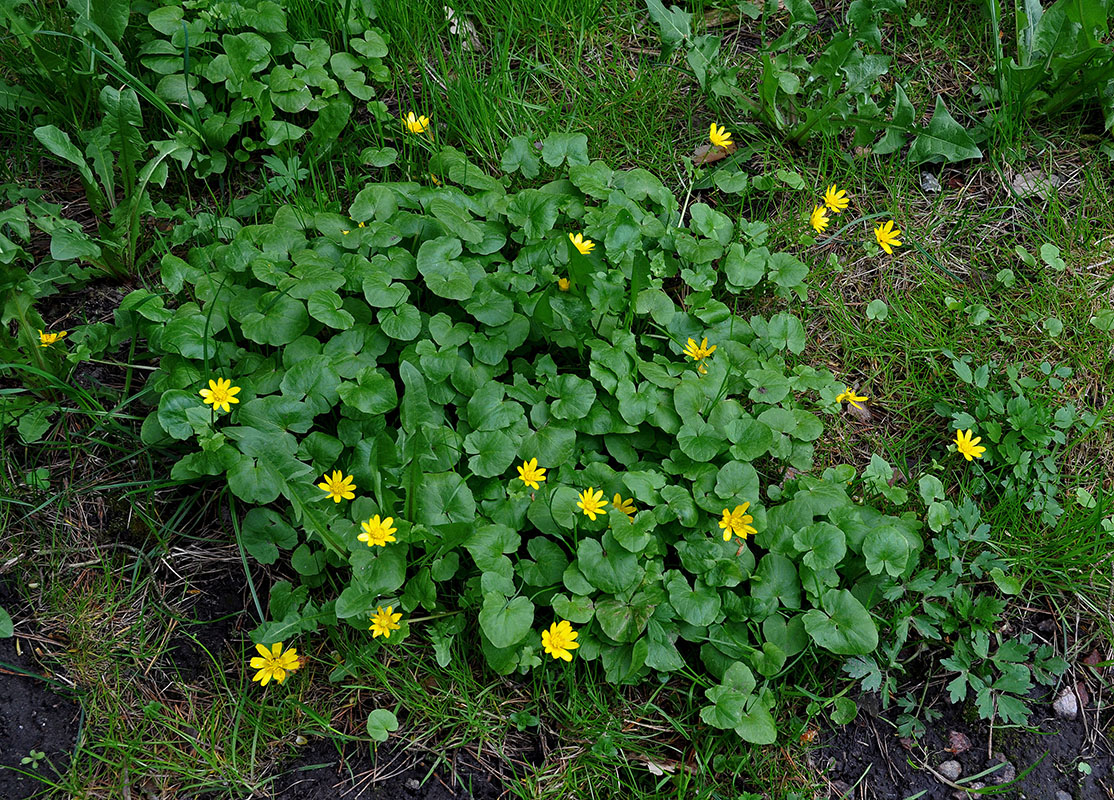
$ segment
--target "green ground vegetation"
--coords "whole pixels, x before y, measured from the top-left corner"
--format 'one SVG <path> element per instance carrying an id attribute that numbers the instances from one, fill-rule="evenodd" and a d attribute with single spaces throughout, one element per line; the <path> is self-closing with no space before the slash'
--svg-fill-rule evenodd
<path id="1" fill-rule="evenodd" d="M 1112 378 L 1111 161 L 1099 104 L 1055 115 L 1056 104 L 1087 100 L 1070 82 L 1034 88 L 1025 82 L 1034 49 L 1026 20 L 992 2 L 974 23 L 965 5 L 878 3 L 878 53 L 891 61 L 864 92 L 886 98 L 898 84 L 925 125 L 939 96 L 982 154 L 977 160 L 915 164 L 906 150 L 879 156 L 859 131 L 836 124 L 798 141 L 700 76 L 688 55 L 716 37 L 718 63 L 744 95 L 756 96 L 764 78 L 762 43 L 804 32 L 785 54 L 819 61 L 831 26 L 851 29 L 846 17 L 818 8 L 817 23 L 776 12 L 767 17 L 710 1 L 691 3 L 690 40 L 670 42 L 644 4 L 625 0 L 461 0 L 447 20 L 441 3 L 299 3 L 284 6 L 291 46 L 273 60 L 303 78 L 322 103 L 313 119 L 261 98 L 247 80 L 272 76 L 229 4 L 199 4 L 195 65 L 224 51 L 241 83 L 219 72 L 185 76 L 176 18 L 149 23 L 145 10 L 109 3 L 84 16 L 52 5 L 11 4 L 0 11 L 0 134 L 9 145 L 3 171 L 7 201 L 0 253 L 2 409 L 0 521 L 15 559 L 0 559 L 43 637 L 43 662 L 83 703 L 80 743 L 60 775 L 40 763 L 46 797 L 113 797 L 129 786 L 165 792 L 262 791 L 305 738 L 330 737 L 371 749 L 367 714 L 385 708 L 402 724 L 392 736 L 419 751 L 457 747 L 517 769 L 506 787 L 519 797 L 641 797 L 808 796 L 818 778 L 805 761 L 813 731 L 854 715 L 846 698 L 871 680 L 909 710 L 908 732 L 916 733 L 917 699 L 895 664 L 901 604 L 925 626 L 977 644 L 1012 600 L 1060 607 L 1065 631 L 1079 613 L 1099 632 L 1112 587 L 1109 563 L 1111 436 L 1106 420 Z M 907 594 L 877 616 L 883 644 L 871 663 L 810 650 L 789 679 L 770 683 L 778 744 L 756 748 L 700 717 L 716 680 L 686 667 L 669 681 L 615 687 L 598 661 L 499 678 L 456 637 L 446 666 L 420 631 L 393 649 L 371 647 L 363 630 L 328 627 L 296 643 L 310 664 L 287 684 L 262 691 L 249 678 L 250 630 L 266 621 L 268 580 L 298 578 L 283 562 L 263 571 L 234 540 L 243 501 L 217 482 L 198 487 L 170 478 L 172 448 L 140 431 L 156 398 L 140 388 L 154 368 L 137 336 L 111 324 L 120 298 L 139 286 L 162 295 L 167 273 L 159 261 L 294 208 L 342 218 L 369 181 L 413 181 L 430 187 L 430 152 L 451 145 L 491 176 L 510 170 L 507 141 L 520 136 L 528 151 L 554 133 L 582 135 L 586 154 L 616 170 L 644 168 L 687 207 L 704 202 L 724 214 L 735 231 L 764 221 L 769 251 L 794 253 L 810 270 L 801 291 L 721 298 L 746 316 L 793 310 L 807 334 L 803 350 L 785 353 L 790 364 L 826 369 L 870 399 L 865 409 L 825 414 L 813 468 L 855 467 L 854 498 L 896 512 L 935 513 L 924 563 L 1003 605 L 934 617 Z M 239 569 L 252 599 L 236 640 L 207 650 L 189 622 L 207 577 Z M 997 423 L 994 470 L 964 461 L 948 448 L 956 424 L 984 432 Z M 848 191 L 853 205 L 820 237 L 808 228 L 808 213 L 832 183 Z M 105 275 L 128 288 L 109 293 L 108 307 L 59 307 L 55 295 Z M 994 678 L 1005 668 L 941 646 L 939 676 Z M 739 151 L 716 165 L 693 164 L 713 120 L 734 131 Z M 892 217 L 905 234 L 894 259 L 870 244 L 872 224 Z M 182 675 L 173 662 L 180 634 L 203 653 L 198 670 Z M 412 110 L 433 120 L 430 141 L 404 135 L 397 118 Z M 665 288 L 681 310 L 703 302 L 695 288 L 676 278 Z M 69 350 L 36 347 L 38 328 L 69 328 Z M 807 100 L 786 77 L 770 102 L 784 110 Z M 745 172 L 749 189 L 717 190 L 712 171 Z M 1057 672 L 1056 656 L 1033 648 L 1034 680 Z M 535 188 L 555 175 L 517 171 L 514 191 Z M 973 682 L 970 697 L 1019 713 L 1007 692 L 980 697 Z M 352 58 L 316 63 L 314 40 Z M 538 741 L 552 745 L 538 764 L 528 760 Z M 205 143 L 228 136 L 218 158 Z M 185 90 L 206 92 L 207 111 Z"/>

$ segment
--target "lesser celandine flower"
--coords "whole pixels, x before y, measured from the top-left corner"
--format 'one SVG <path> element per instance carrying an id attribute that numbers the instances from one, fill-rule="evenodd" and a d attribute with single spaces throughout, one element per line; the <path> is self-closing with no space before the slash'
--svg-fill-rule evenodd
<path id="1" fill-rule="evenodd" d="M 240 387 L 232 386 L 231 380 L 225 379 L 209 380 L 209 388 L 203 388 L 199 392 L 205 404 L 211 404 L 215 410 L 219 410 L 227 412 L 231 412 L 231 405 L 241 402 L 234 395 L 241 391 Z"/>
<path id="2" fill-rule="evenodd" d="M 706 369 L 703 362 L 707 357 L 713 354 L 717 347 L 715 344 L 709 347 L 706 336 L 699 345 L 691 338 L 688 338 L 686 346 L 683 351 L 684 354 L 698 363 L 698 369 L 701 374 L 706 374 Z"/>
<path id="3" fill-rule="evenodd" d="M 388 606 L 385 610 L 381 607 L 378 607 L 376 613 L 371 619 L 371 625 L 369 628 L 373 634 L 373 639 L 381 635 L 385 638 L 389 638 L 392 631 L 401 629 L 398 623 L 402 616 L 402 613 L 393 613 L 393 606 Z"/>
<path id="4" fill-rule="evenodd" d="M 963 455 L 967 461 L 972 461 L 973 458 L 982 458 L 986 448 L 978 445 L 982 437 L 973 437 L 973 430 L 969 429 L 965 431 L 956 431 L 956 435 L 955 444 L 958 452 Z"/>
<path id="5" fill-rule="evenodd" d="M 427 130 L 430 124 L 430 119 L 426 116 L 416 116 L 412 110 L 404 119 L 404 124 L 407 130 L 414 134 L 422 134 Z"/>
<path id="6" fill-rule="evenodd" d="M 343 499 L 351 500 L 355 498 L 354 489 L 354 478 L 351 476 L 344 476 L 342 471 L 334 470 L 331 476 L 327 474 L 323 476 L 323 482 L 318 484 L 318 487 L 327 492 L 334 502 L 338 503 Z"/>
<path id="7" fill-rule="evenodd" d="M 559 290 L 565 292 L 569 291 L 570 287 L 570 281 L 566 278 L 562 277 L 557 280 Z"/>
<path id="8" fill-rule="evenodd" d="M 572 660 L 572 655 L 570 651 L 581 646 L 575 641 L 579 634 L 574 631 L 568 621 L 563 620 L 558 623 L 554 622 L 548 630 L 543 630 L 541 637 L 544 651 L 555 659 Z"/>
<path id="9" fill-rule="evenodd" d="M 892 254 L 892 247 L 897 247 L 903 245 L 898 237 L 902 234 L 901 230 L 895 229 L 895 224 L 892 219 L 876 227 L 874 230 L 877 242 L 882 249 L 888 254 Z"/>
<path id="10" fill-rule="evenodd" d="M 581 254 L 586 255 L 590 253 L 595 247 L 595 243 L 591 240 L 583 237 L 583 234 L 579 233 L 575 234 L 568 234 L 570 240 Z"/>
<path id="11" fill-rule="evenodd" d="M 837 185 L 833 184 L 827 188 L 824 197 L 824 205 L 834 213 L 840 213 L 848 207 L 849 201 L 845 190 L 837 190 Z"/>
<path id="12" fill-rule="evenodd" d="M 724 541 L 729 541 L 733 534 L 744 540 L 751 534 L 756 533 L 756 529 L 752 527 L 753 517 L 746 513 L 750 505 L 748 501 L 730 511 L 725 507 L 722 512 L 723 516 L 718 525 L 723 531 Z"/>
<path id="13" fill-rule="evenodd" d="M 633 498 L 623 500 L 618 492 L 613 499 L 612 504 L 615 508 L 633 519 L 636 510 L 633 504 Z"/>
<path id="14" fill-rule="evenodd" d="M 536 490 L 540 488 L 539 484 L 546 481 L 546 468 L 538 468 L 538 463 L 536 458 L 524 462 L 517 468 L 519 475 L 519 479 L 528 487 Z"/>
<path id="15" fill-rule="evenodd" d="M 845 387 L 845 390 L 837 396 L 836 401 L 840 403 L 846 401 L 856 408 L 861 410 L 863 407 L 858 403 L 868 400 L 868 396 L 857 396 L 854 390 L 849 387 Z"/>
<path id="16" fill-rule="evenodd" d="M 393 522 L 393 517 L 387 517 L 381 520 L 380 515 L 376 514 L 368 520 L 360 524 L 364 532 L 358 535 L 358 540 L 366 543 L 368 547 L 377 546 L 385 547 L 387 543 L 397 541 L 393 534 L 398 530 L 392 526 Z"/>
<path id="17" fill-rule="evenodd" d="M 287 674 L 300 668 L 301 664 L 294 647 L 283 652 L 283 643 L 277 642 L 269 649 L 265 645 L 257 644 L 256 649 L 259 654 L 250 660 L 250 666 L 258 671 L 252 680 L 260 682 L 264 687 L 273 679 L 280 684 L 285 681 Z"/>
<path id="18" fill-rule="evenodd" d="M 726 148 L 732 144 L 731 133 L 727 131 L 724 126 L 718 126 L 713 122 L 710 127 L 709 140 L 712 145 Z"/>
<path id="19" fill-rule="evenodd" d="M 68 332 L 64 330 L 56 333 L 45 333 L 40 329 L 39 331 L 40 347 L 47 347 L 55 343 L 66 336 Z"/>
<path id="20" fill-rule="evenodd" d="M 590 486 L 587 490 L 582 491 L 579 495 L 579 499 L 577 506 L 582 509 L 583 513 L 593 521 L 595 520 L 597 515 L 603 513 L 603 509 L 608 504 L 602 500 L 603 494 L 602 490 L 596 490 Z"/>
<path id="21" fill-rule="evenodd" d="M 815 206 L 809 217 L 809 223 L 817 233 L 821 233 L 829 226 L 829 219 L 825 206 Z"/>

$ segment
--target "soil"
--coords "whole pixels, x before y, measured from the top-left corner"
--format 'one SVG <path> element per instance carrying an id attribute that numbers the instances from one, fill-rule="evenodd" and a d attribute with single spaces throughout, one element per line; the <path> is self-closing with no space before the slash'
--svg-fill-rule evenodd
<path id="1" fill-rule="evenodd" d="M 413 753 L 380 746 L 372 756 L 366 744 L 344 743 L 338 753 L 338 745 L 324 739 L 308 743 L 297 759 L 285 765 L 274 783 L 274 800 L 424 800 L 495 800 L 504 792 L 463 750 L 445 754 L 443 758 L 433 758 L 416 761 Z M 450 765 L 431 769 L 435 761 L 446 762 Z"/>
<path id="2" fill-rule="evenodd" d="M 42 791 L 44 786 L 41 782 L 18 771 L 39 773 L 49 777 L 66 769 L 75 746 L 79 725 L 80 705 L 60 689 L 41 676 L 32 654 L 33 640 L 21 639 L 17 650 L 17 637 L 0 640 L 0 798 L 7 800 L 24 800 Z M 0 579 L 0 605 L 17 619 L 22 605 L 18 595 Z M 34 749 L 45 754 L 37 769 L 19 763 Z M 29 632 L 21 626 L 20 633 Z"/>
<path id="3" fill-rule="evenodd" d="M 1112 751 L 1101 733 L 1110 720 L 1097 718 L 1092 706 L 1074 720 L 1057 719 L 1051 708 L 1052 695 L 1046 692 L 1032 696 L 1030 730 L 995 726 L 991 740 L 991 727 L 967 705 L 942 702 L 935 708 L 943 715 L 927 726 L 925 734 L 916 742 L 894 736 L 898 709 L 881 710 L 877 695 L 870 694 L 859 697 L 859 716 L 847 726 L 821 734 L 821 746 L 809 757 L 831 783 L 831 798 L 870 798 L 876 800 L 948 800 L 975 796 L 949 785 L 924 767 L 925 763 L 937 772 L 944 761 L 958 761 L 962 768 L 958 779 L 967 788 L 978 788 L 977 781 L 995 790 L 994 797 L 1036 800 L 1063 800 L 1062 791 L 1075 800 L 1109 800 L 1114 783 Z M 974 780 L 963 780 L 1004 762 L 1009 765 Z M 1019 777 L 1029 771 L 1007 789 L 998 786 L 1009 782 L 1010 772 Z M 1078 771 L 1079 763 L 1086 763 L 1089 774 Z"/>

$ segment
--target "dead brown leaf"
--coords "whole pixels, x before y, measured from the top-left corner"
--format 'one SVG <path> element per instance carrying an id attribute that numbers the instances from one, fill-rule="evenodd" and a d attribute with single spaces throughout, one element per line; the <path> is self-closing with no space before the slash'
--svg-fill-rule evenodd
<path id="1" fill-rule="evenodd" d="M 737 146 L 733 143 L 724 148 L 709 143 L 697 147 L 693 156 L 694 163 L 698 165 L 714 163 L 723 159 L 737 150 Z"/>

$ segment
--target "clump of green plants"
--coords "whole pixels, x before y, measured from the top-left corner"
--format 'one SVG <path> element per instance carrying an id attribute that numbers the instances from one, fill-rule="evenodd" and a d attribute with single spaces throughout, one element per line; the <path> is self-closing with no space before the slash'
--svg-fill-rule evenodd
<path id="1" fill-rule="evenodd" d="M 972 369 L 970 356 L 959 358 L 945 350 L 955 374 L 967 388 L 967 402 L 961 407 L 942 401 L 935 405 L 936 414 L 949 419 L 956 430 L 978 430 L 988 451 L 979 459 L 977 470 L 969 486 L 972 495 L 1016 503 L 1036 513 L 1046 525 L 1054 525 L 1063 512 L 1058 496 L 1062 487 L 1059 458 L 1073 432 L 1083 428 L 1092 429 L 1099 422 L 1093 412 L 1078 410 L 1075 404 L 1057 399 L 1073 371 L 1068 367 L 1042 362 L 1032 374 L 1024 374 L 1022 365 L 993 362 Z"/>
<path id="2" fill-rule="evenodd" d="M 1003 596 L 1017 595 L 1022 589 L 1020 581 L 1008 574 L 1008 564 L 989 547 L 991 525 L 982 520 L 978 505 L 968 496 L 958 503 L 947 497 L 943 483 L 930 472 L 919 479 L 917 489 L 925 511 L 925 521 L 932 533 L 932 546 L 917 569 L 886 587 L 885 598 L 890 604 L 890 621 L 877 652 L 849 659 L 843 669 L 867 691 L 879 691 L 884 707 L 894 701 L 904 712 L 899 718 L 899 733 L 906 736 L 923 734 L 924 720 L 939 712 L 920 708 L 920 698 L 898 692 L 898 683 L 911 660 L 910 647 L 928 645 L 931 652 L 942 651 L 939 662 L 944 669 L 957 673 L 947 686 L 952 702 L 973 698 L 976 712 L 983 718 L 1024 725 L 1028 720 L 1027 697 L 1035 682 L 1047 685 L 1067 669 L 1068 664 L 1047 645 L 1035 645 L 1030 634 L 1015 638 L 1004 637 L 999 630 L 1007 604 Z M 892 502 L 904 504 L 908 498 L 907 490 L 890 485 L 893 469 L 876 455 L 866 478 L 866 489 L 879 492 Z"/>
<path id="3" fill-rule="evenodd" d="M 740 11 L 758 26 L 760 71 L 756 96 L 751 96 L 740 80 L 740 66 L 731 66 L 719 54 L 721 39 L 713 34 L 695 34 L 692 14 L 675 6 L 667 8 L 661 0 L 645 0 L 651 18 L 659 27 L 666 55 L 680 48 L 700 87 L 715 97 L 723 98 L 790 143 L 801 144 L 813 136 L 833 136 L 847 129 L 854 147 L 868 147 L 877 155 L 892 154 L 908 144 L 911 163 L 958 161 L 982 157 L 974 137 L 957 122 L 938 96 L 929 123 L 923 128 L 914 123 L 920 117 L 901 84 L 893 83 L 891 92 L 883 89 L 883 80 L 890 72 L 891 58 L 883 54 L 880 25 L 887 15 L 902 11 L 905 0 L 856 0 L 848 6 L 845 17 L 819 56 L 811 61 L 804 55 L 805 42 L 819 21 L 810 0 L 795 0 L 784 4 L 740 3 Z"/>
<path id="4" fill-rule="evenodd" d="M 787 469 L 810 470 L 815 442 L 844 389 L 828 371 L 791 363 L 805 348 L 804 325 L 790 312 L 744 313 L 761 294 L 796 293 L 809 269 L 792 254 L 768 251 L 765 224 L 737 223 L 704 203 L 693 203 L 682 221 L 678 199 L 645 170 L 618 172 L 588 158 L 583 137 L 554 133 L 535 151 L 513 142 L 503 166 L 549 179 L 519 192 L 484 173 L 451 147 L 436 150 L 429 161 L 430 183 L 371 183 L 361 190 L 345 213 L 285 207 L 269 220 L 162 262 L 163 291 L 137 289 L 120 306 L 118 325 L 138 331 L 160 363 L 146 384 L 159 403 L 141 429 L 148 444 L 190 443 L 171 473 L 180 480 L 220 479 L 236 501 L 236 537 L 248 553 L 266 564 L 288 551 L 300 585 L 281 581 L 271 592 L 268 621 L 252 637 L 265 645 L 336 623 L 370 629 L 369 646 L 390 647 L 421 626 L 446 664 L 454 636 L 477 629 L 487 663 L 500 674 L 540 668 L 545 657 L 599 661 L 608 680 L 627 684 L 699 664 L 710 677 L 704 720 L 758 743 L 775 739 L 771 681 L 813 647 L 842 655 L 872 653 L 879 637 L 871 612 L 894 581 L 912 574 L 924 545 L 919 520 L 854 503 L 845 488 L 856 472 L 848 466 L 789 479 Z"/>
<path id="5" fill-rule="evenodd" d="M 342 37 L 339 48 L 320 37 L 302 40 L 293 36 L 284 6 L 269 0 L 219 0 L 214 2 L 165 3 L 147 13 L 147 22 L 153 33 L 139 51 L 139 59 L 154 85 L 154 95 L 165 104 L 188 111 L 173 139 L 192 156 L 192 169 L 199 178 L 226 170 L 229 156 L 246 163 L 254 153 L 267 154 L 277 168 L 291 168 L 294 144 L 304 142 L 304 151 L 320 158 L 330 153 L 360 104 L 378 121 L 388 120 L 386 106 L 376 98 L 376 87 L 390 77 L 382 59 L 388 54 L 384 33 L 368 24 L 375 17 L 374 4 L 366 0 L 337 5 L 335 24 Z"/>

